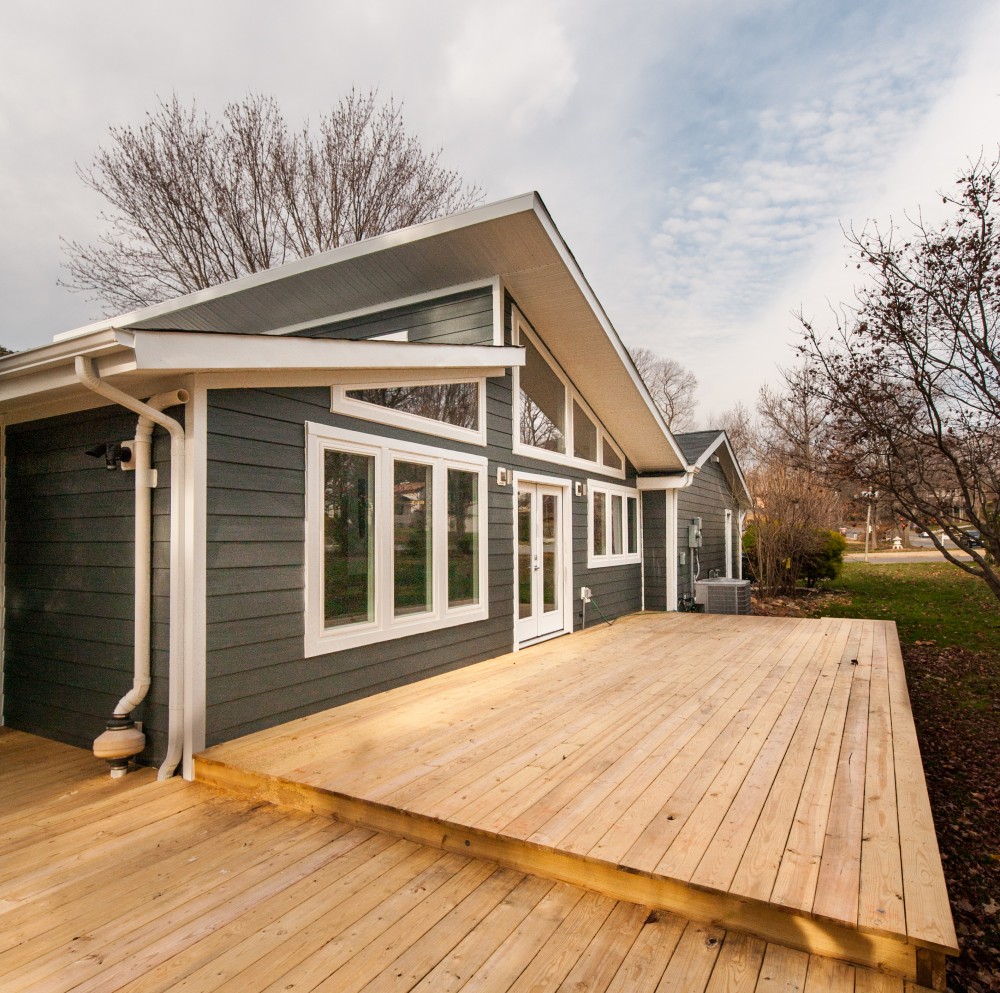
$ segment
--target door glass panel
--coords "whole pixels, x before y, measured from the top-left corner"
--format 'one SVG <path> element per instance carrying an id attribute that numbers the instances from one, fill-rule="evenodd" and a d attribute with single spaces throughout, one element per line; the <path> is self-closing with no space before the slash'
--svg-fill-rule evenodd
<path id="1" fill-rule="evenodd" d="M 372 456 L 328 450 L 324 454 L 324 620 L 326 628 L 374 620 L 374 535 L 373 520 L 374 466 L 375 460 Z"/>
<path id="2" fill-rule="evenodd" d="M 627 517 L 627 541 L 629 554 L 636 554 L 638 549 L 638 527 L 637 498 L 633 497 L 626 497 Z"/>
<path id="3" fill-rule="evenodd" d="M 393 595 L 395 616 L 427 612 L 432 609 L 432 518 L 430 497 L 432 490 L 432 466 L 396 461 L 394 465 L 393 494 L 394 516 L 393 541 Z"/>
<path id="4" fill-rule="evenodd" d="M 518 543 L 518 587 L 519 619 L 532 616 L 532 580 L 533 576 L 532 561 L 532 501 L 530 492 L 519 492 L 517 513 Z"/>
<path id="5" fill-rule="evenodd" d="M 479 602 L 478 495 L 478 474 L 468 471 L 448 469 L 448 607 L 475 604 Z"/>
<path id="6" fill-rule="evenodd" d="M 619 555 L 623 552 L 622 529 L 622 523 L 623 499 L 621 495 L 611 495 L 611 553 L 614 555 Z"/>
<path id="7" fill-rule="evenodd" d="M 551 494 L 542 494 L 542 533 L 543 555 L 542 563 L 543 603 L 543 611 L 547 613 L 559 609 L 559 592 L 556 572 L 559 564 L 558 547 L 558 498 Z"/>

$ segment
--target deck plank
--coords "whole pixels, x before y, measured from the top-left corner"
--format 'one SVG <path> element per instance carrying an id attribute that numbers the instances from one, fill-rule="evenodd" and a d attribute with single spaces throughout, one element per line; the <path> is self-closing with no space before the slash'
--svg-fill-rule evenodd
<path id="1" fill-rule="evenodd" d="M 898 639 L 894 625 L 884 624 L 887 648 L 888 681 L 896 763 L 896 784 L 899 824 L 907 832 L 901 851 L 906 923 L 909 937 L 952 955 L 957 942 L 948 901 L 947 892 L 913 720 Z"/>
<path id="2" fill-rule="evenodd" d="M 19 901 L 1 905 L 0 988 L 15 993 L 44 989 L 50 993 L 276 993 L 294 989 L 319 993 L 411 989 L 526 993 L 530 990 L 749 993 L 749 989 L 828 989 L 835 993 L 902 993 L 903 981 L 838 961 L 829 960 L 639 903 L 622 901 L 573 885 L 296 810 L 251 802 L 197 783 L 162 783 L 137 775 L 123 794 L 148 814 L 167 800 L 175 808 L 165 827 L 147 815 L 139 829 L 127 831 L 87 764 L 64 763 L 56 748 L 45 772 L 55 795 L 93 790 L 98 802 L 81 805 L 75 821 L 58 816 L 44 845 L 18 835 L 0 854 L 20 858 L 21 873 L 7 880 Z M 37 803 L 51 810 L 39 793 L 22 781 L 23 793 L 4 793 L 8 812 L 16 818 Z M 2 735 L 0 749 L 45 765 L 46 743 L 22 740 L 10 751 L 11 733 Z M 51 850 L 61 852 L 57 871 L 45 872 Z M 33 893 L 32 878 L 43 880 L 43 888 Z M 178 792 L 193 802 L 176 803 Z"/>

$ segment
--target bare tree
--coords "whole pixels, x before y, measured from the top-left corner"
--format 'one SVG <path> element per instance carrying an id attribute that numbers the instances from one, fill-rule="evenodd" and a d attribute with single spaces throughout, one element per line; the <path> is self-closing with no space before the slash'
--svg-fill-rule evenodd
<path id="1" fill-rule="evenodd" d="M 697 377 L 675 360 L 662 357 L 647 348 L 629 349 L 629 353 L 638 371 L 671 431 L 680 432 L 693 428 L 695 422 Z"/>
<path id="2" fill-rule="evenodd" d="M 960 192 L 942 196 L 952 213 L 937 227 L 919 218 L 909 221 L 905 235 L 894 227 L 851 230 L 848 237 L 857 267 L 868 275 L 868 286 L 860 291 L 854 305 L 842 307 L 835 331 L 824 333 L 802 317 L 803 351 L 811 363 L 811 390 L 835 421 L 828 463 L 844 477 L 862 480 L 892 503 L 893 512 L 931 534 L 940 551 L 961 568 L 984 579 L 1000 600 L 1000 574 L 996 565 L 1000 549 L 1000 305 L 1000 231 L 997 227 L 999 161 L 989 164 L 974 162 L 956 183 Z M 978 528 L 984 548 L 969 538 L 968 527 Z M 952 552 L 956 546 L 969 554 L 971 561 L 959 559 Z M 964 521 L 952 516 L 957 495 Z"/>
<path id="3" fill-rule="evenodd" d="M 786 462 L 808 473 L 816 472 L 821 466 L 829 436 L 829 416 L 825 404 L 810 390 L 811 378 L 808 362 L 795 367 L 778 369 L 780 379 L 778 387 L 762 386 L 758 394 L 757 411 L 764 443 L 769 450 L 783 455 Z"/>
<path id="4" fill-rule="evenodd" d="M 710 425 L 725 431 L 731 447 L 741 467 L 745 472 L 754 465 L 760 458 L 761 435 L 759 422 L 754 412 L 740 400 L 735 405 L 721 414 L 709 414 L 708 421 Z"/>
<path id="5" fill-rule="evenodd" d="M 114 311 L 140 307 L 322 251 L 473 206 L 482 193 L 439 164 L 440 150 L 427 152 L 405 128 L 400 105 L 352 90 L 313 130 L 308 126 L 292 134 L 274 98 L 254 95 L 225 107 L 220 121 L 181 105 L 176 96 L 158 106 L 141 127 L 111 128 L 109 146 L 100 150 L 89 168 L 78 168 L 80 179 L 108 205 L 100 216 L 107 229 L 93 245 L 65 241 L 67 279 L 61 284 L 90 294 Z"/>

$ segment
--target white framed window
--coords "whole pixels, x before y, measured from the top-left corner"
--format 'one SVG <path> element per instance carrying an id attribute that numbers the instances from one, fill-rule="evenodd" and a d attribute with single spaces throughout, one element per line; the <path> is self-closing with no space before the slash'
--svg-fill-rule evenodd
<path id="1" fill-rule="evenodd" d="M 487 460 L 483 457 L 386 439 L 306 422 L 306 550 L 305 656 L 309 657 L 487 618 Z"/>
<path id="2" fill-rule="evenodd" d="M 477 445 L 486 445 L 486 386 L 484 377 L 455 379 L 436 377 L 432 379 L 416 379 L 394 382 L 339 384 L 331 387 L 331 411 Z"/>
<path id="3" fill-rule="evenodd" d="M 535 333 L 517 310 L 512 308 L 513 343 L 526 349 L 525 367 L 513 369 L 514 429 L 513 447 L 515 452 L 548 461 L 593 469 L 597 467 L 610 476 L 625 478 L 625 457 Z"/>
<path id="4" fill-rule="evenodd" d="M 588 568 L 637 563 L 641 562 L 641 540 L 638 490 L 623 486 L 588 479 Z"/>

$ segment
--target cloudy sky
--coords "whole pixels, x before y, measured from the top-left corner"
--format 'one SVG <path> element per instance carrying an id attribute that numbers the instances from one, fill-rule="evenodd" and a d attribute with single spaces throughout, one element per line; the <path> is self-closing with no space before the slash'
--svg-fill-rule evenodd
<path id="1" fill-rule="evenodd" d="M 792 362 L 793 310 L 823 319 L 828 303 L 849 297 L 852 286 L 841 225 L 898 219 L 922 205 L 929 213 L 969 157 L 994 156 L 1000 136 L 1000 6 L 993 0 L 884 0 L 880 3 L 812 0 L 518 0 L 407 2 L 173 0 L 169 5 L 105 0 L 87 4 L 8 0 L 0 42 L 0 344 L 19 349 L 47 343 L 53 335 L 100 316 L 96 304 L 59 287 L 62 238 L 93 239 L 100 205 L 76 177 L 75 164 L 87 165 L 112 125 L 140 124 L 144 113 L 173 92 L 213 114 L 250 91 L 275 95 L 291 124 L 323 115 L 352 85 L 403 101 L 407 126 L 492 200 L 538 189 L 624 341 L 674 357 L 697 374 L 702 419 L 753 397 L 778 364 Z"/>

